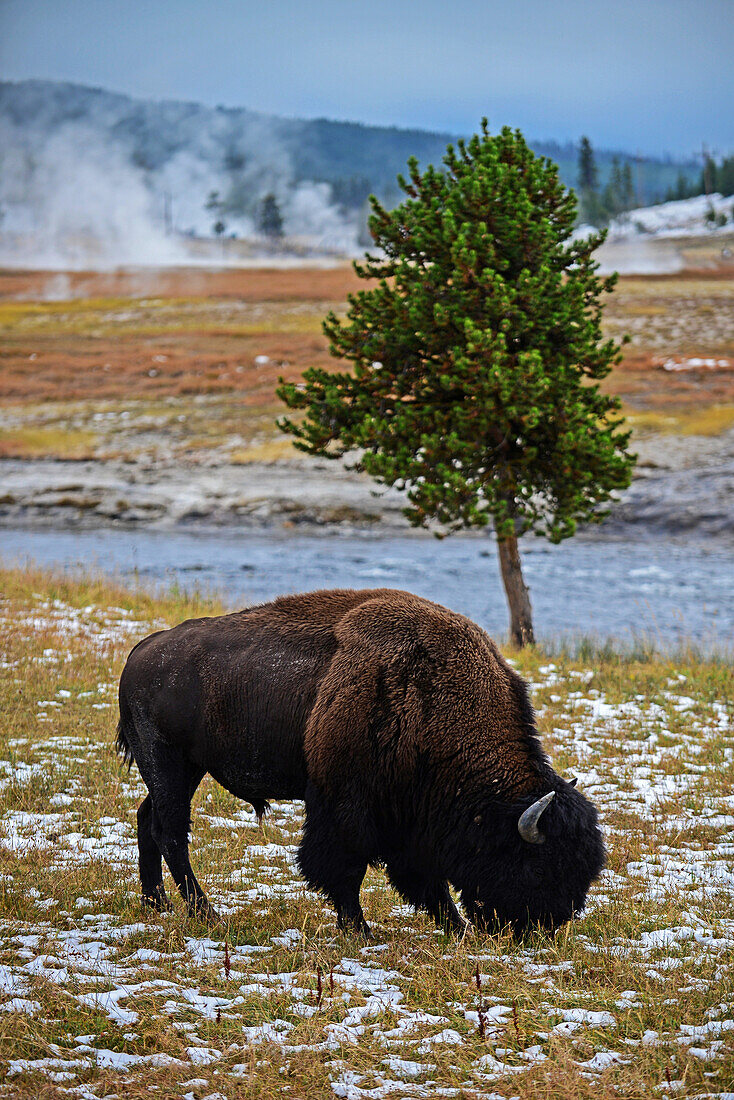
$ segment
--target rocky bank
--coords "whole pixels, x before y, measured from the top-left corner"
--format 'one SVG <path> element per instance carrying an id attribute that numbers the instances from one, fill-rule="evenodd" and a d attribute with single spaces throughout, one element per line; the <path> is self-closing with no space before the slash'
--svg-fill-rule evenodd
<path id="1" fill-rule="evenodd" d="M 92 528 L 106 525 L 157 528 L 324 528 L 336 531 L 369 528 L 378 534 L 410 529 L 401 511 L 405 500 L 396 490 L 379 490 L 370 479 L 347 469 L 341 463 L 319 460 L 237 464 L 223 462 L 191 464 L 143 461 L 74 461 L 5 459 L 0 464 L 0 525 Z M 651 435 L 635 441 L 639 459 L 633 483 L 602 526 L 588 530 L 584 537 L 696 537 L 734 542 L 734 430 L 715 437 Z"/>

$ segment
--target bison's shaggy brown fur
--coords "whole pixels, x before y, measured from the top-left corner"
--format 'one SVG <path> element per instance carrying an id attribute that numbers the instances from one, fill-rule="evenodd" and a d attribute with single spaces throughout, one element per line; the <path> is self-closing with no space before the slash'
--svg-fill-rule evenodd
<path id="1" fill-rule="evenodd" d="M 206 771 L 262 814 L 269 798 L 305 798 L 306 820 L 298 864 L 310 885 L 323 891 L 334 903 L 340 923 L 366 931 L 358 891 L 368 864 L 382 863 L 399 893 L 449 927 L 464 926 L 447 886 L 456 887 L 469 916 L 479 923 L 556 926 L 583 905 L 589 885 L 603 864 L 604 852 L 593 806 L 552 770 L 540 747 L 525 684 L 479 627 L 460 615 L 408 593 L 390 590 L 335 590 L 292 596 L 233 615 L 189 621 L 145 640 L 132 650 L 121 679 L 118 748 L 136 761 L 149 791 L 137 815 L 143 898 L 152 905 L 165 905 L 161 854 L 193 911 L 214 916 L 188 861 L 189 800 Z M 539 843 L 528 843 L 518 832 L 519 816 L 550 790 L 556 795 L 542 816 Z"/>

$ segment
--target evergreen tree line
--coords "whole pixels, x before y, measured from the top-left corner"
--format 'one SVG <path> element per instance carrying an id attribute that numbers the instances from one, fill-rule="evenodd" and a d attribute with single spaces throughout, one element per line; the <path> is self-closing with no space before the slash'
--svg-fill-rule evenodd
<path id="1" fill-rule="evenodd" d="M 262 235 L 276 240 L 284 236 L 284 223 L 280 204 L 274 192 L 270 191 L 258 199 L 249 195 L 241 188 L 234 188 L 226 197 L 216 190 L 209 192 L 204 208 L 213 218 L 211 229 L 216 236 L 221 237 L 228 231 L 229 219 L 247 215 L 253 218 L 257 231 Z M 368 246 L 371 240 L 367 227 L 370 210 L 369 199 L 374 190 L 368 178 L 359 175 L 333 181 L 314 181 L 328 183 L 334 204 L 345 215 L 357 216 L 363 229 L 359 238 L 361 245 Z M 380 190 L 379 198 L 390 207 L 398 201 L 399 193 L 394 186 Z"/>
<path id="2" fill-rule="evenodd" d="M 668 189 L 665 195 L 665 201 L 671 201 L 683 199 L 702 194 L 719 193 L 726 197 L 734 195 L 734 155 L 722 159 L 718 165 L 710 155 L 706 157 L 700 176 L 696 179 L 692 180 L 682 172 L 679 173 L 675 186 Z"/>
<path id="3" fill-rule="evenodd" d="M 613 158 L 609 177 L 603 189 L 599 183 L 599 173 L 593 148 L 588 137 L 583 136 L 579 145 L 577 176 L 580 221 L 599 227 L 607 224 L 612 219 L 641 204 L 634 182 L 632 164 L 628 161 L 621 164 L 618 157 Z M 734 194 L 734 156 L 722 158 L 718 165 L 712 157 L 706 157 L 700 175 L 694 178 L 681 169 L 675 184 L 667 189 L 663 196 L 656 200 L 665 202 L 685 199 L 703 194 L 719 193 L 725 197 Z M 720 222 L 724 215 L 716 216 L 712 208 L 710 220 Z"/>
<path id="4" fill-rule="evenodd" d="M 631 164 L 628 161 L 622 164 L 616 155 L 612 160 L 611 170 L 607 182 L 602 189 L 599 185 L 599 174 L 593 149 L 589 137 L 583 136 L 579 144 L 578 172 L 579 216 L 581 221 L 597 226 L 605 225 L 613 218 L 638 205 Z"/>
<path id="5" fill-rule="evenodd" d="M 642 204 L 634 178 L 632 163 L 614 155 L 605 184 L 600 186 L 600 174 L 590 139 L 583 135 L 578 146 L 577 182 L 579 221 L 598 227 L 606 226 L 611 220 Z M 257 201 L 244 202 L 241 194 L 222 198 L 218 192 L 211 192 L 204 207 L 214 216 L 213 231 L 218 237 L 226 233 L 227 217 L 247 212 L 253 215 L 258 231 L 265 236 L 276 239 L 283 236 L 283 220 L 278 200 L 271 190 Z M 667 189 L 664 195 L 653 201 L 673 201 L 716 192 L 726 196 L 734 195 L 734 156 L 723 158 L 718 165 L 712 157 L 707 157 L 699 177 L 692 177 L 681 169 L 675 184 Z M 370 181 L 366 176 L 352 176 L 330 182 L 334 202 L 342 211 L 357 214 L 366 224 L 369 211 Z M 381 200 L 390 208 L 396 203 L 398 197 L 391 188 L 390 193 L 381 196 Z"/>

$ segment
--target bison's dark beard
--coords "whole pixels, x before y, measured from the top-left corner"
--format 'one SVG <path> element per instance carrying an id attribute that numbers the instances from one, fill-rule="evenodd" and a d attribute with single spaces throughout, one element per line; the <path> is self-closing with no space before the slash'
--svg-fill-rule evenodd
<path id="1" fill-rule="evenodd" d="M 502 917 L 495 909 L 491 910 L 480 902 L 475 902 L 472 906 L 465 905 L 467 914 L 478 931 L 490 935 L 501 935 L 509 933 L 516 939 L 521 939 L 530 934 L 538 932 L 553 933 L 570 920 L 579 915 L 580 907 L 576 908 L 566 914 L 543 913 L 534 915 L 528 912 L 526 916 Z"/>

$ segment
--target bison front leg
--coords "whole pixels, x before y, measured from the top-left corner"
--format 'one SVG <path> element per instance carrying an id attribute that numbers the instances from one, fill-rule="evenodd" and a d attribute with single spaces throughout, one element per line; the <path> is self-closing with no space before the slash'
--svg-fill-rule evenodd
<path id="1" fill-rule="evenodd" d="M 469 925 L 459 912 L 451 896 L 447 881 L 436 878 L 431 878 L 412 867 L 406 860 L 393 857 L 385 861 L 387 874 L 394 887 L 408 903 L 432 916 L 438 926 L 448 931 L 463 934 Z"/>
<path id="2" fill-rule="evenodd" d="M 297 859 L 298 866 L 310 888 L 321 891 L 331 902 L 336 910 L 338 926 L 345 931 L 357 932 L 368 938 L 373 938 L 364 917 L 359 898 L 360 888 L 366 872 L 368 859 L 347 843 L 334 818 L 316 790 L 310 784 L 306 794 L 306 821 Z"/>

